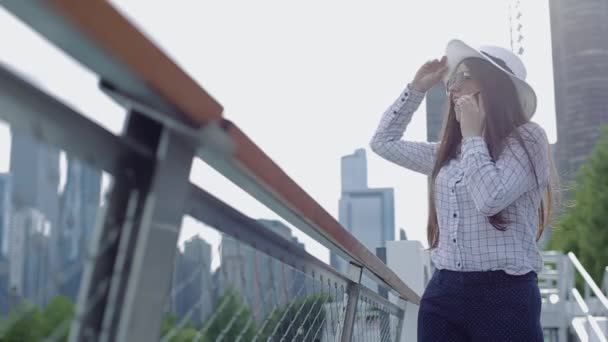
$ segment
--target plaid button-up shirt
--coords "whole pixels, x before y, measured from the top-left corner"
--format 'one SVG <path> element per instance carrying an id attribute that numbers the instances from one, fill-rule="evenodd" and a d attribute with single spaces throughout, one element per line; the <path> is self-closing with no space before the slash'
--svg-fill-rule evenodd
<path id="1" fill-rule="evenodd" d="M 439 245 L 430 252 L 435 268 L 459 271 L 478 271 L 501 270 L 514 275 L 524 274 L 530 271 L 540 272 L 543 265 L 542 258 L 536 242 L 538 219 L 538 208 L 549 178 L 549 144 L 544 130 L 537 124 L 530 122 L 517 128 L 522 137 L 535 167 L 537 180 L 524 149 L 514 138 L 508 136 L 505 149 L 495 162 L 490 155 L 483 137 L 470 137 L 463 139 L 458 156 L 442 167 L 435 180 L 434 195 L 439 228 Z M 411 170 L 430 175 L 433 169 L 438 143 L 416 142 L 401 140 L 405 130 L 425 95 L 407 87 L 398 98 L 385 112 L 370 144 L 373 151 L 388 160 Z M 506 231 L 500 231 L 490 224 L 488 218 L 500 212 L 507 221 Z"/>

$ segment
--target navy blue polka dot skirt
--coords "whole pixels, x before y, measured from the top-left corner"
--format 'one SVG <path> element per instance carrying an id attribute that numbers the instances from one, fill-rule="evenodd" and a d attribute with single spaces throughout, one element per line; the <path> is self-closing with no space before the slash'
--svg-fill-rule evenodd
<path id="1" fill-rule="evenodd" d="M 510 275 L 502 271 L 470 272 L 461 272 L 445 270 L 436 270 L 421 299 L 418 318 L 418 342 L 454 342 L 458 341 L 491 342 L 530 342 L 543 341 L 542 327 L 540 322 L 541 300 L 536 272 L 532 272 L 522 275 Z"/>

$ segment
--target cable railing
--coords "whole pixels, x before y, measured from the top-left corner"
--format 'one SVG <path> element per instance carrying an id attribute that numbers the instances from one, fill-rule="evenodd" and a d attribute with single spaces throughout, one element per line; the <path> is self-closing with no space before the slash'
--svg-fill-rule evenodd
<path id="1" fill-rule="evenodd" d="M 122 135 L 114 135 L 35 86 L 4 66 L 0 67 L 0 116 L 15 130 L 58 148 L 111 175 L 112 181 L 89 245 L 86 258 L 81 259 L 82 275 L 73 320 L 59 322 L 48 338 L 58 341 L 68 330 L 71 341 L 395 341 L 401 338 L 406 302 L 418 304 L 420 299 L 396 274 L 345 229 L 240 130 L 236 124 L 222 118 L 222 107 L 106 1 L 51 0 L 46 2 L 10 0 L 0 3 L 9 11 L 77 61 L 99 76 L 100 89 L 128 111 Z M 194 158 L 200 158 L 290 224 L 306 233 L 346 261 L 349 266 L 346 273 L 339 272 L 308 253 L 296 244 L 191 183 L 188 177 Z M 178 250 L 179 227 L 186 214 L 222 236 L 220 245 L 209 247 L 203 242 L 191 241 L 183 255 Z M 360 283 L 364 275 L 390 291 L 386 298 Z M 211 269 L 212 262 L 203 255 L 217 255 L 217 268 Z"/>
<path id="2" fill-rule="evenodd" d="M 343 339 L 345 324 L 349 323 L 347 312 L 349 301 L 344 298 L 357 297 L 362 301 L 353 306 L 357 314 L 353 316 L 351 337 L 347 340 L 376 341 L 392 341 L 400 329 L 404 312 L 402 307 L 364 286 L 360 286 L 360 295 L 353 294 L 353 280 L 360 283 L 361 269 L 352 264 L 350 271 L 354 272 L 354 279 L 338 272 L 309 254 L 300 246 L 288 241 L 259 222 L 244 215 L 203 190 L 193 186 L 190 196 L 188 214 L 208 226 L 223 232 L 221 247 L 217 254 L 221 257 L 219 277 L 238 290 L 251 312 L 246 325 L 250 329 L 255 329 L 255 340 L 281 340 L 280 334 L 289 334 L 293 339 L 313 340 L 317 338 L 330 341 Z M 371 327 L 358 323 L 364 319 L 384 324 Z M 296 331 L 301 336 L 296 339 Z"/>

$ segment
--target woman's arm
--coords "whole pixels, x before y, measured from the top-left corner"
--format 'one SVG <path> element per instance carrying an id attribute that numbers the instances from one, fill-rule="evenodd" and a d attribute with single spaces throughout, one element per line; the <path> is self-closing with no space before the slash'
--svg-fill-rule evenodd
<path id="1" fill-rule="evenodd" d="M 479 136 L 465 138 L 462 146 L 463 160 L 465 167 L 465 180 L 467 188 L 479 212 L 486 216 L 493 216 L 504 209 L 525 193 L 538 186 L 543 187 L 548 183 L 549 171 L 549 144 L 544 130 L 535 123 L 527 123 L 518 128 L 521 136 L 529 153 L 534 169 L 523 147 L 512 137 L 508 137 L 507 145 L 497 161 L 493 161 L 483 138 Z"/>
<path id="2" fill-rule="evenodd" d="M 384 113 L 377 129 L 370 142 L 370 146 L 373 151 L 384 158 L 388 160 L 411 170 L 430 175 L 433 169 L 437 147 L 437 143 L 417 142 L 405 141 L 401 139 L 407 126 L 411 120 L 413 113 L 416 111 L 424 97 L 424 93 L 416 90 L 412 86 L 408 86 L 399 97 Z"/>

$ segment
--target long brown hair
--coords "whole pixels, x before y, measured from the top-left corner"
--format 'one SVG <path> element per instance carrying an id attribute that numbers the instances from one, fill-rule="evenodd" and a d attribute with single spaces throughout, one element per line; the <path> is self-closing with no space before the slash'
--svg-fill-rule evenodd
<path id="1" fill-rule="evenodd" d="M 493 160 L 497 160 L 505 147 L 506 138 L 510 135 L 514 137 L 523 148 L 532 167 L 537 183 L 539 182 L 534 164 L 521 136 L 516 128 L 529 121 L 524 114 L 514 85 L 509 76 L 485 60 L 478 58 L 469 58 L 462 62 L 467 66 L 473 79 L 479 83 L 482 90 L 479 94 L 482 100 L 485 112 L 492 114 L 485 117 L 485 127 L 483 136 Z M 427 233 L 429 248 L 437 247 L 439 240 L 439 231 L 434 196 L 434 188 L 435 180 L 441 168 L 457 155 L 462 137 L 459 123 L 456 119 L 453 101 L 448 97 L 448 111 L 444 121 L 442 137 L 429 184 L 429 211 Z M 549 156 L 550 166 L 550 183 L 542 197 L 538 211 L 539 218 L 537 236 L 537 241 L 539 240 L 551 214 L 553 198 L 553 186 L 557 181 L 551 156 Z M 506 230 L 508 224 L 501 212 L 488 218 L 490 223 L 497 229 L 502 231 Z"/>

